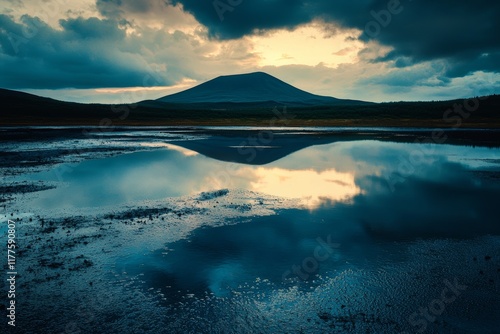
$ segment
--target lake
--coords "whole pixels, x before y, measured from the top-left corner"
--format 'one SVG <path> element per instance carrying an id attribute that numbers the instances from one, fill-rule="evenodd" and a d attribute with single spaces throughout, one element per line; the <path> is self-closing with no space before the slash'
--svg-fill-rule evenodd
<path id="1" fill-rule="evenodd" d="M 58 163 L 8 176 L 9 182 L 50 185 L 44 190 L 22 194 L 6 205 L 6 219 L 10 210 L 27 225 L 21 241 L 34 246 L 20 261 L 30 293 L 28 320 L 52 319 L 52 315 L 36 316 L 34 311 L 56 304 L 65 304 L 61 311 L 81 330 L 115 332 L 125 328 L 139 328 L 150 333 L 351 333 L 436 333 L 498 333 L 500 314 L 500 221 L 497 207 L 500 190 L 500 145 L 453 140 L 422 144 L 432 129 L 411 130 L 357 129 L 347 133 L 337 129 L 209 129 L 125 129 L 90 138 L 65 138 L 79 147 L 79 154 L 61 153 Z M 60 139 L 41 144 L 33 141 L 15 150 L 54 150 L 57 145 L 64 147 Z M 82 321 L 73 311 L 86 300 L 92 320 Z M 116 154 L 91 157 L 101 147 L 117 149 Z M 47 328 L 60 330 L 69 324 L 51 324 Z M 47 293 L 48 289 L 57 289 L 55 296 Z M 87 157 L 75 159 L 84 150 Z M 51 278 L 35 284 L 40 277 Z"/>

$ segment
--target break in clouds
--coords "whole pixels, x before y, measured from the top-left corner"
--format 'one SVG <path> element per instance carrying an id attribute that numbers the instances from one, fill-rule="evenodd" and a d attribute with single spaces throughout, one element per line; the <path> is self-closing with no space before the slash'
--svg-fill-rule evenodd
<path id="1" fill-rule="evenodd" d="M 220 75 L 262 70 L 320 94 L 351 98 L 364 94 L 370 100 L 409 99 L 429 99 L 491 94 L 500 91 L 500 20 L 500 3 L 490 1 L 372 0 L 347 1 L 181 0 L 162 1 L 100 0 L 83 2 L 74 8 L 58 0 L 41 2 L 1 0 L 3 9 L 0 13 L 0 86 L 13 89 L 41 89 L 174 86 L 187 81 L 198 82 Z M 328 38 L 341 34 L 348 34 L 337 55 L 350 49 L 354 42 L 361 46 L 349 61 L 344 60 L 333 65 L 321 62 L 314 66 L 299 61 L 295 64 L 262 64 L 263 53 L 255 51 L 254 38 L 264 38 L 280 31 L 294 31 L 310 24 L 325 28 L 309 38 L 318 38 L 318 50 L 312 49 L 310 54 L 320 52 L 320 43 L 334 42 Z M 293 60 L 294 54 L 283 54 Z M 436 85 L 440 87 L 439 93 L 435 92 Z M 336 57 L 330 53 L 325 57 Z"/>

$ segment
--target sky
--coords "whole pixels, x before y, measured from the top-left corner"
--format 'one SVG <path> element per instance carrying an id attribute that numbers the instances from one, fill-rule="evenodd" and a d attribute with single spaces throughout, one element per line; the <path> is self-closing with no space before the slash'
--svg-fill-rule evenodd
<path id="1" fill-rule="evenodd" d="M 370 101 L 442 100 L 500 93 L 500 2 L 489 0 L 320 0 L 313 1 L 275 0 L 85 0 L 74 1 L 52 0 L 0 0 L 0 87 L 28 92 L 67 101 L 109 103 L 128 103 L 157 98 L 186 89 L 218 76 L 263 71 L 300 88 L 315 94 Z"/>

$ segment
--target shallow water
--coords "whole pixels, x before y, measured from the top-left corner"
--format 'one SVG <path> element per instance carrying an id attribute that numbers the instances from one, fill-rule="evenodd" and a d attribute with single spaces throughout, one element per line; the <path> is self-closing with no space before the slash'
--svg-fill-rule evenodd
<path id="1" fill-rule="evenodd" d="M 477 295 L 489 290 L 498 292 L 500 277 L 492 277 L 494 283 L 486 289 L 478 280 L 478 269 L 470 266 L 473 257 L 485 257 L 476 248 L 480 239 L 499 236 L 498 201 L 500 193 L 500 148 L 384 142 L 373 140 L 323 142 L 319 145 L 307 146 L 283 155 L 283 144 L 250 145 L 241 138 L 222 143 L 227 150 L 219 160 L 193 150 L 184 142 L 142 142 L 145 148 L 153 146 L 159 149 L 60 166 L 56 169 L 23 177 L 33 180 L 64 181 L 64 186 L 40 192 L 25 205 L 34 211 L 38 209 L 110 208 L 121 205 L 135 206 L 142 201 L 194 195 L 195 200 L 211 200 L 214 206 L 233 206 L 244 212 L 264 203 L 268 197 L 290 199 L 287 205 L 273 214 L 241 218 L 221 217 L 222 226 L 197 228 L 184 238 L 151 252 L 141 249 L 113 258 L 113 268 L 132 277 L 139 277 L 141 282 L 133 285 L 133 291 L 154 291 L 163 297 L 160 305 L 169 309 L 169 316 L 185 323 L 171 322 L 171 327 L 184 332 L 221 332 L 238 317 L 235 313 L 247 312 L 248 317 L 235 332 L 249 332 L 255 326 L 269 326 L 268 333 L 285 328 L 277 322 L 269 325 L 269 319 L 281 317 L 290 331 L 304 328 L 312 332 L 322 332 L 336 321 L 347 321 L 336 317 L 342 315 L 346 305 L 360 314 L 358 329 L 336 325 L 340 332 L 355 332 L 376 326 L 364 316 L 369 309 L 376 316 L 406 323 L 377 322 L 377 328 L 408 328 L 408 315 L 438 295 L 444 280 L 459 279 L 479 286 L 450 310 L 451 319 L 446 318 L 447 331 L 468 332 L 468 322 L 461 318 L 461 308 L 468 307 L 479 315 Z M 256 197 L 242 203 L 224 202 L 225 191 L 215 195 L 209 191 L 226 190 L 230 193 L 241 190 L 254 192 Z M 241 154 L 267 155 L 265 164 L 242 163 Z M 486 239 L 483 245 L 490 254 L 500 254 L 497 239 Z M 478 303 L 486 308 L 500 306 L 500 297 Z M 213 320 L 221 316 L 217 311 L 227 315 L 229 323 Z M 495 311 L 484 322 L 486 327 L 494 323 Z M 494 258 L 495 265 L 482 271 L 495 272 L 498 259 Z M 396 311 L 381 311 L 378 307 L 390 308 L 398 304 Z"/>
<path id="2" fill-rule="evenodd" d="M 143 200 L 151 200 L 178 196 L 193 195 L 201 192 L 222 189 L 244 189 L 270 195 L 301 199 L 302 204 L 310 209 L 339 202 L 348 202 L 356 196 L 363 194 L 369 198 L 376 189 L 373 184 L 375 180 L 392 193 L 399 187 L 403 189 L 405 183 L 416 182 L 419 186 L 429 182 L 438 182 L 445 186 L 456 178 L 468 178 L 461 181 L 465 187 L 477 190 L 488 187 L 484 179 L 474 178 L 472 172 L 498 170 L 500 150 L 495 148 L 478 148 L 458 146 L 406 144 L 371 141 L 356 141 L 312 146 L 298 151 L 278 160 L 264 165 L 256 166 L 215 160 L 188 149 L 168 143 L 141 143 L 146 147 L 165 147 L 154 151 L 132 153 L 104 159 L 86 161 L 75 165 L 69 164 L 60 166 L 57 170 L 31 175 L 33 180 L 54 181 L 61 180 L 58 171 L 64 170 L 63 180 L 66 187 L 44 191 L 35 205 L 51 208 L 114 205 Z M 273 150 L 272 146 L 268 148 L 257 147 L 254 154 Z M 466 184 L 472 180 L 480 184 Z M 419 202 L 418 194 L 414 194 L 415 200 Z"/>
<path id="3" fill-rule="evenodd" d="M 138 168 L 145 172 L 141 179 L 155 197 L 196 194 L 200 191 L 236 187 L 271 195 L 298 198 L 297 207 L 283 210 L 273 216 L 255 218 L 238 224 L 216 228 L 205 228 L 194 231 L 189 238 L 168 245 L 169 251 L 162 249 L 147 257 L 140 256 L 124 259 L 117 266 L 131 274 L 144 274 L 149 285 L 162 290 L 176 300 L 179 290 L 200 293 L 209 291 L 219 296 L 226 296 L 233 289 L 258 278 L 285 285 L 299 281 L 312 281 L 317 276 L 353 268 L 373 270 L 389 263 L 403 262 L 407 259 L 405 243 L 395 246 L 394 242 L 411 242 L 424 239 L 471 239 L 479 236 L 499 233 L 497 197 L 500 192 L 500 182 L 482 178 L 477 171 L 496 170 L 499 164 L 490 160 L 499 156 L 499 150 L 467 147 L 400 144 L 363 141 L 318 146 L 305 149 L 265 166 L 253 167 L 242 165 L 230 166 L 227 177 L 211 184 L 211 178 L 227 165 L 189 152 L 179 152 L 171 148 L 165 151 L 136 154 L 107 161 L 106 170 L 117 177 L 116 182 L 129 182 L 131 170 Z M 401 167 L 401 159 L 409 159 L 414 152 L 427 152 L 411 174 Z M 129 188 L 145 193 L 138 184 Z"/>

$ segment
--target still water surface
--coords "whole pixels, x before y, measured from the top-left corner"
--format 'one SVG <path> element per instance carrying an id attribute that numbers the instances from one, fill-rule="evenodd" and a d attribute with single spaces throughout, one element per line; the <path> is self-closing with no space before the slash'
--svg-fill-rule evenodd
<path id="1" fill-rule="evenodd" d="M 149 150 L 59 166 L 56 170 L 24 176 L 33 180 L 61 181 L 57 173 L 63 171 L 63 184 L 56 188 L 40 192 L 25 206 L 35 212 L 39 209 L 80 209 L 112 211 L 121 206 L 136 207 L 143 202 L 183 196 L 197 202 L 201 192 L 223 190 L 247 193 L 249 208 L 281 197 L 286 204 L 272 214 L 237 218 L 220 216 L 221 226 L 196 228 L 186 237 L 152 252 L 141 249 L 108 258 L 114 271 L 134 277 L 130 296 L 124 294 L 123 298 L 156 292 L 162 296 L 162 319 L 166 318 L 164 333 L 297 332 L 302 328 L 309 333 L 350 332 L 398 332 L 402 327 L 411 332 L 423 329 L 408 320 L 411 314 L 440 295 L 445 280 L 457 279 L 469 288 L 454 304 L 449 306 L 439 322 L 427 326 L 428 332 L 494 333 L 498 323 L 500 270 L 497 266 L 500 255 L 498 200 L 500 193 L 500 149 L 468 146 L 417 144 L 371 140 L 336 141 L 321 137 L 313 142 L 298 132 L 293 137 L 252 147 L 245 138 L 207 137 L 202 140 L 176 141 L 163 137 L 155 142 L 136 137 Z M 215 210 L 228 204 L 225 195 L 211 200 Z"/>
<path id="2" fill-rule="evenodd" d="M 319 275 L 354 267 L 368 269 L 396 261 L 405 261 L 406 255 L 393 242 L 410 242 L 422 239 L 472 238 L 483 235 L 497 235 L 500 231 L 497 207 L 500 185 L 498 177 L 500 150 L 496 148 L 478 148 L 463 146 L 409 144 L 366 140 L 325 144 L 307 147 L 263 165 L 255 165 L 217 160 L 181 146 L 170 144 L 142 143 L 146 146 L 158 146 L 157 150 L 129 154 L 70 165 L 64 177 L 65 186 L 45 191 L 31 206 L 67 208 L 112 206 L 140 201 L 190 195 L 221 189 L 253 191 L 263 198 L 267 195 L 296 199 L 292 207 L 281 210 L 275 215 L 244 220 L 234 225 L 194 230 L 189 238 L 169 245 L 171 252 L 160 250 L 145 258 L 141 255 L 127 257 L 117 263 L 121 269 L 133 274 L 144 274 L 148 285 L 157 288 L 169 287 L 174 291 L 210 292 L 223 296 L 243 283 L 260 278 L 281 284 L 288 280 L 311 281 Z M 35 177 L 47 180 L 57 180 L 52 171 Z M 258 149 L 272 155 L 274 147 L 270 146 Z"/>

